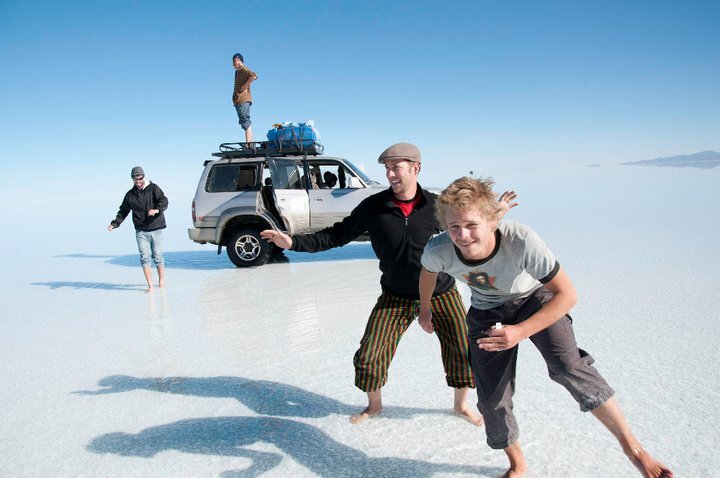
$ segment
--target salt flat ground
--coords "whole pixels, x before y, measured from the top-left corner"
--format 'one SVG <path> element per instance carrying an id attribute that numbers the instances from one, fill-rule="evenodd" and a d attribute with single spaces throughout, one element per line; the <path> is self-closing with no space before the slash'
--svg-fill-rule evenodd
<path id="1" fill-rule="evenodd" d="M 145 295 L 130 223 L 109 234 L 105 229 L 130 182 L 108 186 L 97 178 L 78 189 L 63 183 L 25 195 L 7 189 L 0 197 L 5 215 L 2 241 L 0 376 L 0 475 L 11 477 L 198 477 L 377 476 L 400 477 L 498 476 L 506 466 L 503 453 L 488 449 L 483 432 L 450 414 L 452 392 L 444 384 L 437 340 L 413 325 L 401 343 L 384 394 L 386 410 L 382 417 L 353 427 L 347 417 L 364 406 L 366 397 L 353 386 L 352 358 L 379 290 L 377 263 L 368 244 L 358 243 L 317 255 L 288 253 L 288 260 L 253 269 L 236 269 L 211 246 L 194 245 L 186 237 L 193 186 L 158 177 L 171 202 L 166 233 L 167 289 Z M 682 477 L 720 476 L 718 402 L 720 398 L 720 334 L 718 170 L 605 166 L 548 171 L 522 171 L 498 178 L 498 189 L 517 188 L 523 203 L 509 217 L 532 225 L 548 243 L 579 288 L 580 300 L 573 312 L 578 343 L 595 357 L 597 366 L 614 388 L 640 441 Z M 519 359 L 516 407 L 524 446 L 534 477 L 618 477 L 637 476 L 607 432 L 591 416 L 580 413 L 568 393 L 548 379 L 538 352 L 523 342 Z"/>

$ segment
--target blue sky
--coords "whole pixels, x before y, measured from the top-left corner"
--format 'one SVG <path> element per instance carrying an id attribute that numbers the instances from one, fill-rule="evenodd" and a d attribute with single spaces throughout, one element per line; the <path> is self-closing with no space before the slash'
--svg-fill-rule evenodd
<path id="1" fill-rule="evenodd" d="M 80 174 L 93 178 L 118 178 L 126 183 L 130 167 L 141 163 L 157 177 L 173 176 L 193 190 L 203 162 L 219 143 L 243 139 L 230 99 L 232 87 L 231 55 L 238 50 L 260 78 L 253 86 L 254 104 L 251 110 L 256 140 L 275 122 L 314 119 L 329 154 L 348 157 L 382 180 L 375 158 L 386 146 L 399 141 L 416 142 L 424 152 L 424 173 L 438 186 L 472 170 L 483 175 L 518 169 L 613 164 L 720 148 L 720 2 L 621 1 L 409 2 L 216 1 L 204 2 L 163 1 L 53 2 L 0 0 L 0 158 L 8 169 L 63 178 Z"/>

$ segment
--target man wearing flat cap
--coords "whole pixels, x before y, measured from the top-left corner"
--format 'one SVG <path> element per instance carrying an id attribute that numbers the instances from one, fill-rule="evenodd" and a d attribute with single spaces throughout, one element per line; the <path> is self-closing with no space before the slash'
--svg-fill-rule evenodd
<path id="1" fill-rule="evenodd" d="M 327 228 L 312 234 L 290 236 L 280 231 L 270 230 L 261 231 L 262 237 L 282 248 L 302 252 L 317 252 L 344 245 L 367 233 L 380 263 L 382 292 L 370 315 L 360 346 L 354 357 L 355 385 L 368 394 L 368 407 L 350 418 L 351 423 L 360 423 L 382 411 L 381 390 L 388 378 L 388 369 L 401 337 L 418 314 L 419 294 L 420 257 L 429 238 L 441 230 L 435 216 L 435 195 L 422 188 L 417 181 L 421 166 L 421 152 L 414 144 L 398 143 L 387 148 L 378 158 L 378 162 L 384 165 L 390 188 L 365 199 L 344 219 Z M 442 274 L 437 283 L 432 300 L 433 325 L 440 342 L 442 360 L 445 371 L 447 385 L 454 388 L 454 412 L 474 424 L 482 425 L 482 418 L 469 407 L 466 401 L 467 394 L 474 384 L 468 360 L 467 328 L 464 317 L 466 310 L 452 278 Z M 504 210 L 509 210 L 514 194 L 506 193 L 501 199 Z"/>
<path id="2" fill-rule="evenodd" d="M 108 227 L 108 231 L 118 228 L 127 216 L 132 212 L 132 218 L 136 233 L 136 238 L 141 264 L 148 288 L 148 293 L 153 291 L 151 260 L 156 264 L 159 280 L 158 287 L 164 287 L 164 260 L 162 252 L 162 229 L 166 228 L 164 212 L 168 206 L 168 200 L 160 187 L 146 178 L 142 167 L 136 166 L 131 171 L 133 186 L 125 195 L 115 218 Z"/>

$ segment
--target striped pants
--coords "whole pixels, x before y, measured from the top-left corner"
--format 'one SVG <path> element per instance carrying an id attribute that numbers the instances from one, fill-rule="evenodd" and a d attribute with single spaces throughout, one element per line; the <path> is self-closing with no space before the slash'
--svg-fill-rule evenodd
<path id="1" fill-rule="evenodd" d="M 395 354 L 400 339 L 419 313 L 419 301 L 414 299 L 399 297 L 383 291 L 372 311 L 358 350 L 354 356 L 355 376 L 355 386 L 366 392 L 380 390 L 387 381 L 388 369 Z M 467 329 L 465 318 L 465 308 L 459 293 L 454 286 L 450 291 L 433 297 L 431 305 L 433 326 L 441 347 L 441 356 L 448 386 L 456 388 L 474 388 L 474 382 L 469 363 Z"/>

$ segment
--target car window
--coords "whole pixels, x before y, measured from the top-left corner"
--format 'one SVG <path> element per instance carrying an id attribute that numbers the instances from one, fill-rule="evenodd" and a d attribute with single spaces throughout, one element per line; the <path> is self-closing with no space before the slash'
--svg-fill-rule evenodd
<path id="1" fill-rule="evenodd" d="M 212 167 L 207 179 L 205 189 L 208 192 L 229 192 L 256 189 L 257 181 L 257 164 L 218 164 Z"/>
<path id="2" fill-rule="evenodd" d="M 273 188 L 278 189 L 304 189 L 301 179 L 300 171 L 293 160 L 269 159 Z"/>
<path id="3" fill-rule="evenodd" d="M 361 169 L 356 166 L 351 162 L 349 160 L 345 160 L 352 170 L 367 184 L 381 184 L 376 181 L 372 179 L 364 173 Z"/>
<path id="4" fill-rule="evenodd" d="M 318 188 L 323 189 L 343 189 L 347 187 L 347 178 L 356 176 L 355 173 L 339 162 L 333 162 L 325 160 L 308 161 L 310 169 L 310 174 L 313 184 L 317 184 Z"/>

